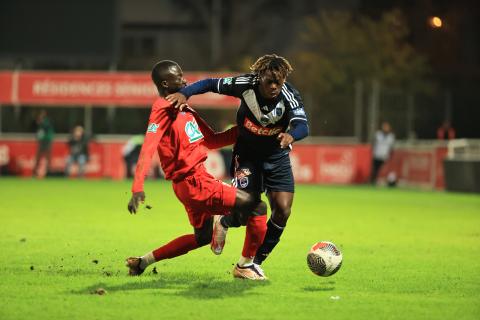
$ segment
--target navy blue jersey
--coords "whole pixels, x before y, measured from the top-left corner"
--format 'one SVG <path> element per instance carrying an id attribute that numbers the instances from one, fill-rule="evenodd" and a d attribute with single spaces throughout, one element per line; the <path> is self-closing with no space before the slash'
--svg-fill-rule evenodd
<path id="1" fill-rule="evenodd" d="M 246 74 L 240 76 L 215 79 L 217 82 L 214 91 L 220 94 L 233 96 L 241 99 L 241 103 L 237 112 L 236 121 L 240 129 L 240 133 L 235 148 L 237 152 L 251 152 L 257 155 L 270 156 L 278 153 L 283 154 L 290 150 L 281 149 L 277 137 L 279 133 L 285 132 L 296 122 L 303 122 L 307 125 L 307 119 L 299 92 L 289 83 L 284 83 L 281 93 L 273 100 L 264 99 L 259 92 L 258 80 L 258 76 L 254 74 Z"/>

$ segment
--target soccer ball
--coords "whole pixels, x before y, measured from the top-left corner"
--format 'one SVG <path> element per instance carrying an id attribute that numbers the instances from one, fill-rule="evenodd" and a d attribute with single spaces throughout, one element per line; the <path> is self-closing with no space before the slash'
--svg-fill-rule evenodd
<path id="1" fill-rule="evenodd" d="M 307 256 L 307 262 L 308 266 L 313 273 L 319 276 L 327 277 L 332 275 L 336 273 L 340 268 L 342 264 L 342 255 L 339 249 L 331 242 L 325 241 L 320 242 L 312 246 Z"/>

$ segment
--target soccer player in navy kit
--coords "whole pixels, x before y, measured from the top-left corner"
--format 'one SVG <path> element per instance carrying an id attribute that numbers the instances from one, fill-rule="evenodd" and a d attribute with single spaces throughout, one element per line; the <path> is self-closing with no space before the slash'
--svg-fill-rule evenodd
<path id="1" fill-rule="evenodd" d="M 279 241 L 291 212 L 294 192 L 294 180 L 289 155 L 292 143 L 308 136 L 308 123 L 300 94 L 286 79 L 293 70 L 290 64 L 285 58 L 272 54 L 261 56 L 251 67 L 252 72 L 241 76 L 213 79 L 204 79 L 184 88 L 178 92 L 165 98 L 180 108 L 186 106 L 186 101 L 190 96 L 207 92 L 214 92 L 240 98 L 241 103 L 237 112 L 236 122 L 239 128 L 239 136 L 234 147 L 232 171 L 236 187 L 252 194 L 260 201 L 261 193 L 265 191 L 269 201 L 272 213 L 267 223 L 267 233 L 254 259 L 255 265 L 261 265 Z M 226 232 L 229 227 L 237 227 L 241 224 L 232 215 L 220 218 L 214 228 L 212 249 L 217 255 L 222 251 Z"/>

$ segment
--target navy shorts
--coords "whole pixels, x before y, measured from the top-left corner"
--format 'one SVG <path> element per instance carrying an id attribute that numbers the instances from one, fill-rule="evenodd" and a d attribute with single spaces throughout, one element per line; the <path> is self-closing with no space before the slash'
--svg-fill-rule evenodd
<path id="1" fill-rule="evenodd" d="M 280 192 L 294 192 L 294 178 L 288 152 L 280 156 L 271 157 L 266 159 L 257 159 L 238 153 L 234 153 L 232 161 L 233 168 L 233 182 L 234 186 L 250 193 L 259 194 L 266 191 L 267 193 L 271 191 Z"/>

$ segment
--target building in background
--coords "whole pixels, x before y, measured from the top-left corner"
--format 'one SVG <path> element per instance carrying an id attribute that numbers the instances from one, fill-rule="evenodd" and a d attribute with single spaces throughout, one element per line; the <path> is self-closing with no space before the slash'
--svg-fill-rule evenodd
<path id="1" fill-rule="evenodd" d="M 0 65 L 2 70 L 101 70 L 105 71 L 148 70 L 159 59 L 173 57 L 190 71 L 242 70 L 256 56 L 270 52 L 275 52 L 288 57 L 297 66 L 301 65 L 295 59 L 303 54 L 297 45 L 297 40 L 306 37 L 307 17 L 314 19 L 333 12 L 349 12 L 355 22 L 365 18 L 379 22 L 383 14 L 397 8 L 403 12 L 406 21 L 397 20 L 408 28 L 406 41 L 424 57 L 430 67 L 426 75 L 433 84 L 430 94 L 413 94 L 386 82 L 348 82 L 349 87 L 335 87 L 335 83 L 347 74 L 336 72 L 324 79 L 333 85 L 331 95 L 316 97 L 316 89 L 294 83 L 304 92 L 306 108 L 312 119 L 312 131 L 314 135 L 352 137 L 366 142 L 373 131 L 375 119 L 386 118 L 392 119 L 398 138 L 434 139 L 438 123 L 449 120 L 457 130 L 457 137 L 480 137 L 478 126 L 469 120 L 480 116 L 479 99 L 474 85 L 480 81 L 479 22 L 479 11 L 473 0 L 447 1 L 422 0 L 418 1 L 393 0 L 378 2 L 355 0 L 333 1 L 282 0 L 241 1 L 235 0 L 106 0 L 101 2 L 90 0 L 64 3 L 53 0 L 3 0 L 0 4 Z M 67 133 L 72 126 L 87 117 L 95 118 L 91 129 L 93 134 L 134 134 L 141 128 L 148 113 L 149 104 L 139 108 L 119 108 L 92 105 L 66 109 L 57 107 L 48 110 L 59 133 Z M 0 109 L 0 130 L 4 132 L 23 132 L 28 130 L 28 119 L 37 106 L 3 105 Z M 234 112 L 219 112 L 208 110 L 205 115 L 209 121 L 219 124 L 222 120 L 233 121 Z M 328 74 L 328 63 L 315 70 L 316 74 Z M 309 65 L 297 70 L 296 74 L 307 74 Z M 347 43 L 356 41 L 347 37 Z"/>

